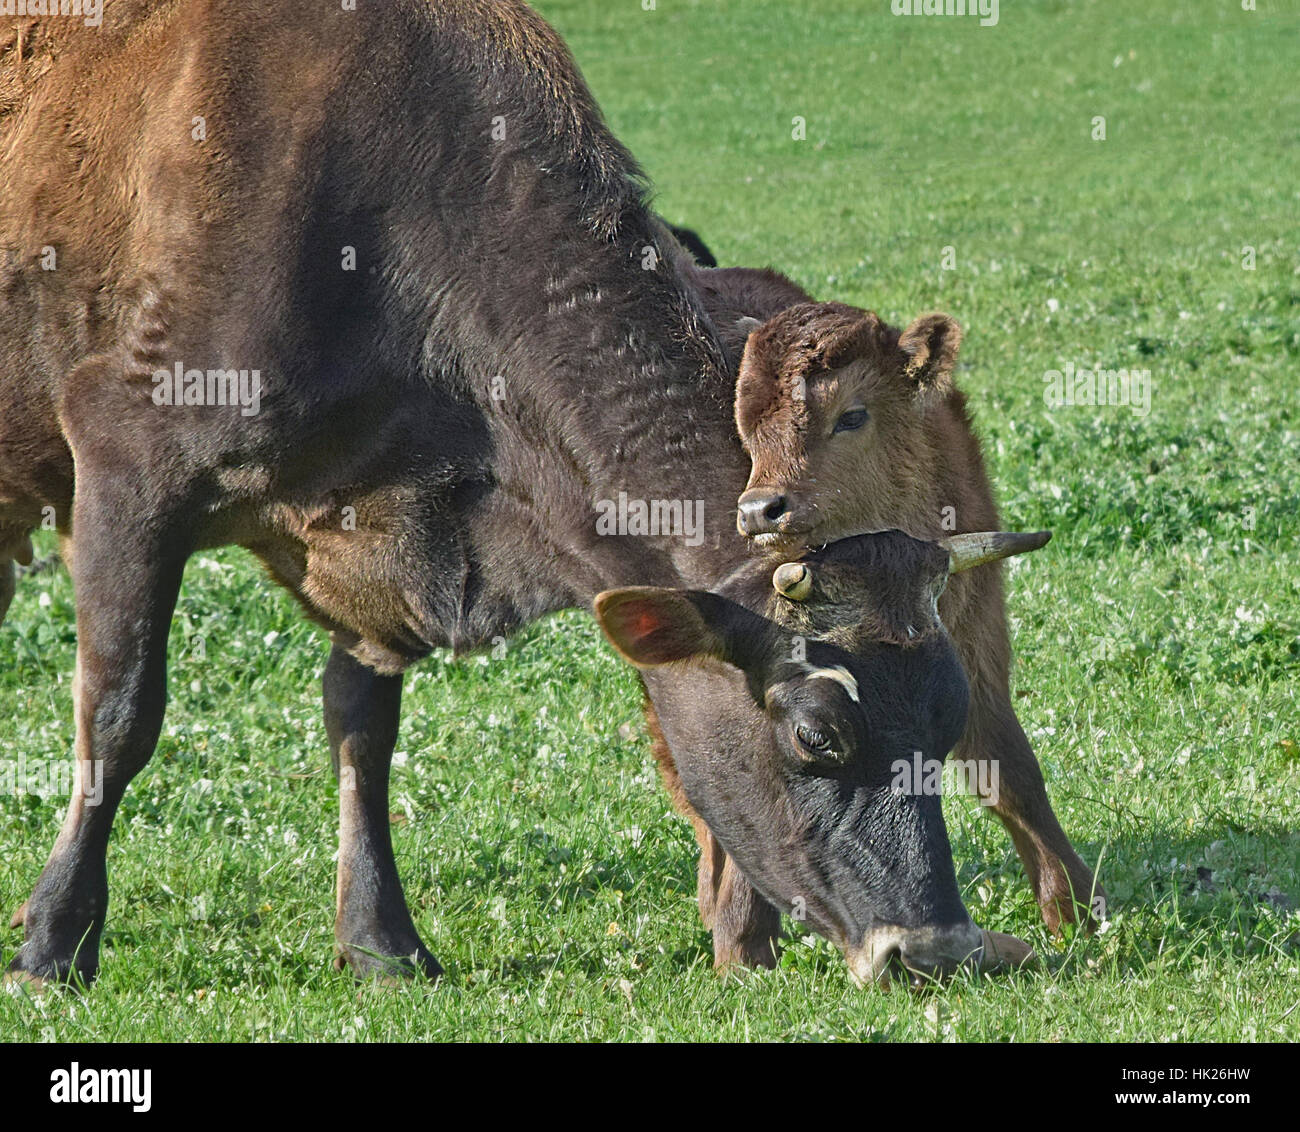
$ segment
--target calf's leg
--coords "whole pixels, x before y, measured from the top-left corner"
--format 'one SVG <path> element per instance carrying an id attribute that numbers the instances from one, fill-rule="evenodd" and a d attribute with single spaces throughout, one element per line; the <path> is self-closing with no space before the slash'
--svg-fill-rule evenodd
<path id="1" fill-rule="evenodd" d="M 142 500 L 131 476 L 80 460 L 74 509 L 72 574 L 76 591 L 77 657 L 74 687 L 77 780 L 60 834 L 32 894 L 20 912 L 25 938 L 5 977 L 39 985 L 46 981 L 91 981 L 97 972 L 99 945 L 108 903 L 106 852 L 112 820 L 128 783 L 149 760 L 158 738 L 164 712 L 166 638 L 188 551 L 187 533 L 168 520 L 162 500 Z"/>
<path id="2" fill-rule="evenodd" d="M 443 971 L 417 934 L 404 897 L 392 849 L 388 804 L 389 767 L 398 732 L 403 677 L 378 675 L 336 645 L 332 648 L 323 679 L 324 718 L 340 797 L 340 837 L 336 924 L 336 967 L 350 966 L 356 976 L 396 977 L 421 974 L 436 979 Z"/>
<path id="3" fill-rule="evenodd" d="M 11 527 L 0 526 L 0 624 L 2 624 L 16 592 L 17 565 L 30 565 L 33 555 L 32 545 L 25 532 L 15 530 Z"/>
<path id="4" fill-rule="evenodd" d="M 991 807 L 1007 829 L 1023 863 L 1047 928 L 1058 935 L 1063 923 L 1080 923 L 1095 927 L 1095 912 L 1102 912 L 1106 893 L 1071 845 L 1050 804 L 1039 764 L 1008 699 L 986 689 L 973 688 L 971 711 L 965 735 L 955 754 L 959 758 L 995 763 L 998 769 L 996 801 Z"/>
<path id="5" fill-rule="evenodd" d="M 1046 926 L 1056 935 L 1064 923 L 1095 924 L 1093 909 L 1100 911 L 1106 895 L 1092 873 L 1073 848 L 1052 809 L 1038 761 L 1012 707 L 1009 688 L 1011 651 L 1000 572 L 995 566 L 986 565 L 954 576 L 940 603 L 940 611 L 951 630 L 970 682 L 970 705 L 966 729 L 952 757 L 979 763 L 980 782 L 998 785 L 991 807 L 1009 832 L 1025 868 Z"/>
<path id="6" fill-rule="evenodd" d="M 743 875 L 733 859 L 724 854 L 725 860 L 715 892 L 712 925 L 715 969 L 722 970 L 733 967 L 775 968 L 779 953 L 780 914 L 777 909 L 756 891 Z"/>

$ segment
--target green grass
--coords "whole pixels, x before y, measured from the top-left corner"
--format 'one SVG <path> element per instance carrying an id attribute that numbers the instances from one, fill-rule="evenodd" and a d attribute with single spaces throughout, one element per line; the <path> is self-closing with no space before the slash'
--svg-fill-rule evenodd
<path id="1" fill-rule="evenodd" d="M 538 5 L 568 39 L 615 128 L 656 179 L 661 212 L 698 229 L 727 263 L 776 264 L 817 294 L 872 307 L 895 322 L 941 307 L 967 326 L 960 382 L 971 393 L 1009 526 L 1054 529 L 1057 540 L 1010 573 L 1019 711 L 1040 755 L 1058 815 L 1085 858 L 1097 860 L 1116 907 L 1100 936 L 1055 943 L 1044 935 L 1019 862 L 1001 828 L 960 798 L 946 803 L 960 883 L 978 922 L 1031 940 L 1045 961 L 1038 974 L 965 981 L 926 997 L 856 991 L 833 947 L 794 929 L 779 972 L 719 980 L 693 904 L 695 843 L 658 785 L 640 723 L 636 683 L 579 611 L 531 627 L 501 657 L 433 658 L 410 676 L 391 804 L 398 858 L 418 927 L 450 974 L 440 987 L 358 988 L 331 968 L 336 799 L 317 702 L 324 641 L 239 552 L 192 561 L 172 635 L 171 705 L 159 751 L 124 802 L 109 855 L 113 896 L 100 982 L 88 996 L 0 997 L 2 1039 L 405 1039 L 1296 1040 L 1300 1035 L 1300 486 L 1300 161 L 1300 4 L 1279 0 L 1122 4 L 1096 0 L 1004 4 L 997 28 L 957 19 L 892 18 L 887 0 L 715 1 L 549 0 Z M 69 757 L 74 636 L 70 583 L 63 573 L 27 578 L 0 637 L 0 750 L 36 761 Z M 62 806 L 30 796 L 0 798 L 0 909 L 24 899 L 51 846 Z M 1154 394 L 1148 417 L 1118 407 L 1045 409 L 1042 374 L 1069 363 L 1151 369 Z M 1091 140 L 1095 115 L 1106 116 L 1107 141 Z M 807 119 L 807 140 L 791 140 L 794 116 Z M 956 270 L 940 270 L 943 247 L 955 248 Z"/>

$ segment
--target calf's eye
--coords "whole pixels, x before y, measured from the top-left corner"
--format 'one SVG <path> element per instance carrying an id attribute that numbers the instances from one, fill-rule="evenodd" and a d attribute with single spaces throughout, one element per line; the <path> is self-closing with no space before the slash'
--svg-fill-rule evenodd
<path id="1" fill-rule="evenodd" d="M 853 409 L 842 414 L 838 419 L 832 432 L 836 433 L 858 430 L 867 422 L 869 414 L 865 409 Z"/>

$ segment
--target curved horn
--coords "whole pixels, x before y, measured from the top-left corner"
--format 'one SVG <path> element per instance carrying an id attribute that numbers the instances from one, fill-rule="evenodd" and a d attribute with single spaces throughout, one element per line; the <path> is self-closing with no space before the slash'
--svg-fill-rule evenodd
<path id="1" fill-rule="evenodd" d="M 983 532 L 963 533 L 936 540 L 936 544 L 948 552 L 950 561 L 949 572 L 955 574 L 982 564 L 1039 549 L 1052 538 L 1050 530 L 1030 533 L 1010 532 Z"/>
<path id="2" fill-rule="evenodd" d="M 774 589 L 783 596 L 794 601 L 804 601 L 809 596 L 812 586 L 812 571 L 806 564 L 798 562 L 786 562 L 777 567 L 773 574 L 772 581 Z"/>

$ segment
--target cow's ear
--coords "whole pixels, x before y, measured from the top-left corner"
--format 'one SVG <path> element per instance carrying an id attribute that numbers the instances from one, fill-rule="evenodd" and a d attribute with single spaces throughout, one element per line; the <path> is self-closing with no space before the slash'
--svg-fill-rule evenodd
<path id="1" fill-rule="evenodd" d="M 920 391 L 945 391 L 952 387 L 952 377 L 962 336 L 962 330 L 958 323 L 947 314 L 933 313 L 919 317 L 899 336 L 898 347 L 903 355 L 903 376 Z"/>
<path id="2" fill-rule="evenodd" d="M 601 592 L 594 600 L 595 615 L 605 634 L 620 654 L 636 666 L 649 667 L 680 661 L 704 658 L 727 659 L 725 601 L 710 593 L 653 587 L 628 587 Z"/>

